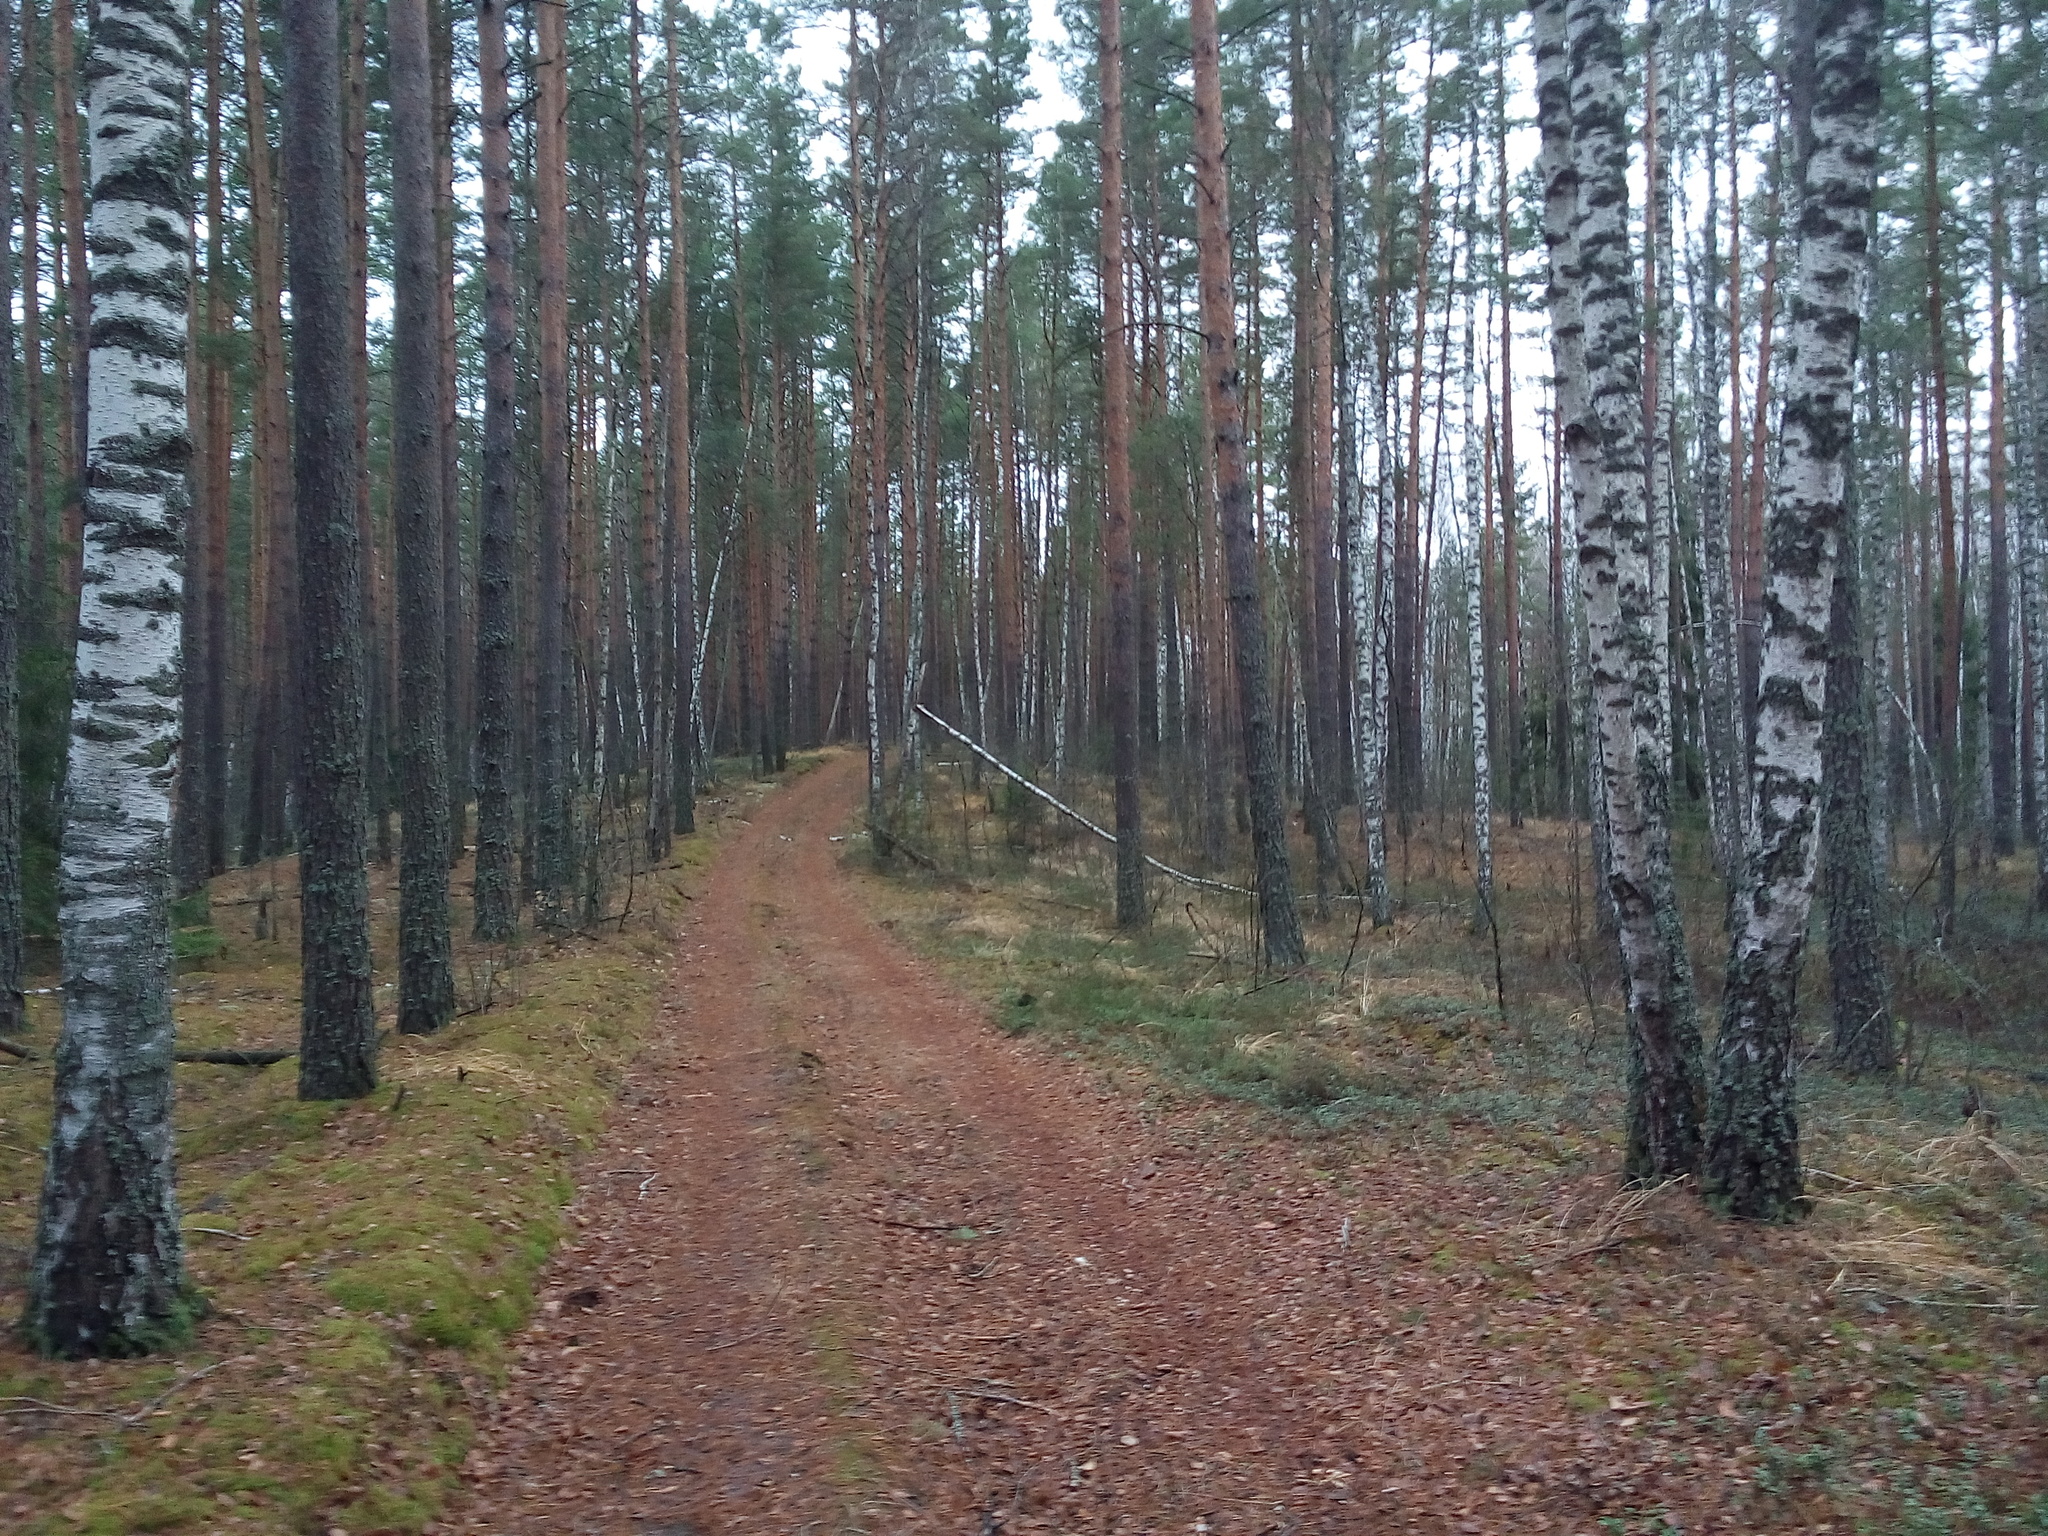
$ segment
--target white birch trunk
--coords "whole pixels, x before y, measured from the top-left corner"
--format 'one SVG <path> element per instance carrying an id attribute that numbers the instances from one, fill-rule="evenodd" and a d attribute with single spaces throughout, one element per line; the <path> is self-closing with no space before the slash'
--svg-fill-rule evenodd
<path id="1" fill-rule="evenodd" d="M 1356 760 L 1361 828 L 1366 854 L 1366 896 L 1374 928 L 1392 923 L 1385 834 L 1388 692 L 1388 625 L 1392 619 L 1388 588 L 1392 533 L 1392 465 L 1388 449 L 1385 380 L 1376 363 L 1370 424 L 1375 460 L 1372 487 L 1373 524 L 1370 550 L 1366 544 L 1366 518 L 1359 514 L 1351 524 L 1350 596 L 1358 628 L 1354 659 L 1359 710 L 1359 727 Z M 1375 361 L 1380 354 L 1376 336 L 1367 338 Z"/>
<path id="2" fill-rule="evenodd" d="M 1803 1191 L 1796 1112 L 1797 981 L 1808 926 L 1817 856 L 1830 601 L 1843 522 L 1869 213 L 1876 167 L 1883 0 L 1808 0 L 1814 7 L 1812 146 L 1804 190 L 1778 468 L 1769 513 L 1758 724 L 1749 781 L 1751 841 L 1746 867 L 1731 904 L 1731 942 L 1702 1183 L 1710 1199 L 1733 1216 L 1780 1221 L 1793 1213 Z"/>
<path id="3" fill-rule="evenodd" d="M 1561 416 L 1573 478 L 1590 669 L 1590 703 L 1598 736 L 1608 849 L 1604 878 L 1613 901 L 1629 1004 L 1630 1046 L 1627 1175 L 1634 1180 L 1672 1178 L 1695 1168 L 1699 1147 L 1700 1039 L 1690 968 L 1671 875 L 1665 717 L 1645 464 L 1640 315 L 1628 220 L 1625 52 L 1617 5 L 1606 0 L 1541 0 L 1534 6 L 1545 195 L 1545 238 L 1552 257 L 1551 308 Z"/>
<path id="4" fill-rule="evenodd" d="M 1484 428 L 1475 403 L 1475 380 L 1483 365 L 1476 348 L 1476 295 L 1471 288 L 1470 247 L 1468 242 L 1466 315 L 1462 401 L 1462 460 L 1467 544 L 1471 561 L 1466 594 L 1466 623 L 1470 685 L 1471 739 L 1473 762 L 1473 824 L 1478 923 L 1491 926 L 1493 897 L 1492 786 L 1483 603 L 1483 576 L 1487 554 L 1484 541 L 1484 493 L 1481 440 Z"/>
<path id="5" fill-rule="evenodd" d="M 186 407 L 186 345 L 190 234 L 187 99 L 192 30 L 189 0 L 101 0 L 94 17 L 90 82 L 92 350 L 87 425 L 82 589 L 60 884 L 66 1016 L 56 1058 L 54 1117 L 29 1281 L 28 1330 L 39 1349 L 62 1355 L 141 1353 L 179 1336 L 191 1319 L 174 1183 L 169 921 L 171 796 L 180 731 L 180 608 L 190 440 Z"/>

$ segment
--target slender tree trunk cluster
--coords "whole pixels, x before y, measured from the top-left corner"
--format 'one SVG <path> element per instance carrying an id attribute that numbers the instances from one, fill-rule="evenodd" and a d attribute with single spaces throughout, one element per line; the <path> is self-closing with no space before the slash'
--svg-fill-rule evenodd
<path id="1" fill-rule="evenodd" d="M 1593 872 L 1586 926 L 1605 926 L 1627 1013 L 1627 1177 L 1696 1176 L 1725 1210 L 1775 1220 L 1798 1207 L 1799 978 L 1816 892 L 1825 904 L 1835 1064 L 1881 1076 L 1899 1054 L 1886 962 L 1903 938 L 1964 964 L 1973 900 L 2048 903 L 2048 274 L 2042 270 L 2041 26 L 2027 6 L 1922 6 L 1897 22 L 1913 67 L 1890 72 L 1877 0 L 1796 0 L 1772 21 L 1723 0 L 1534 0 L 1524 15 L 1299 1 L 1235 23 L 1103 0 L 1070 132 L 1030 137 L 1031 18 L 1018 1 L 848 0 L 844 78 L 816 81 L 785 14 L 607 0 L 580 7 L 313 0 L 270 17 L 252 0 L 97 10 L 84 48 L 75 0 L 24 5 L 6 87 L 10 356 L 0 404 L 0 1033 L 26 1025 L 25 940 L 62 932 L 66 1021 L 35 1325 L 61 1351 L 138 1348 L 183 1305 L 169 1204 L 167 906 L 237 862 L 260 869 L 259 939 L 299 932 L 306 1097 L 366 1093 L 378 1034 L 366 864 L 397 860 L 396 1030 L 438 1030 L 460 1006 L 455 927 L 492 946 L 616 917 L 638 872 L 674 858 L 703 787 L 832 742 L 865 752 L 869 846 L 922 865 L 948 773 L 1029 849 L 1035 801 L 927 731 L 932 715 L 1025 777 L 1103 783 L 1122 930 L 1170 910 L 1145 870 L 1163 851 L 1244 897 L 1263 963 L 1297 972 L 1353 917 L 1399 933 L 1450 878 L 1496 943 L 1529 893 L 1520 857 L 1550 834 Z M 1717 1030 L 1702 1030 L 1692 972 L 1720 917 L 1730 946 Z M 147 1253 L 131 1279 L 109 1279 L 119 1243 Z M 1872 197 L 1877 155 L 1895 166 L 1897 198 Z"/>

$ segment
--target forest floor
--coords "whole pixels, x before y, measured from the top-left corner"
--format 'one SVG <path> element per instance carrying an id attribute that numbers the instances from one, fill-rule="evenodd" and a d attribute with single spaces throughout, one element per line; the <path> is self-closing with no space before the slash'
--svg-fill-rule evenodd
<path id="1" fill-rule="evenodd" d="M 2023 1076 L 1975 1054 L 1971 1071 L 2011 1106 L 2005 1125 L 1961 1120 L 1946 1082 L 1901 1093 L 1824 1087 L 1808 1140 L 1820 1202 L 1799 1227 L 1760 1230 L 1715 1220 L 1686 1186 L 1627 1193 L 1616 1182 L 1613 1024 L 1568 996 L 1500 995 L 1448 905 L 1384 939 L 1325 924 L 1322 980 L 1253 980 L 1222 933 L 1159 922 L 1151 940 L 1119 940 L 1057 879 L 877 877 L 855 826 L 862 766 L 846 755 L 767 798 L 726 843 L 679 939 L 662 1033 L 630 1070 L 500 1394 L 463 1469 L 469 1489 L 445 1519 L 477 1532 L 1305 1532 L 2048 1531 L 2048 1335 L 2040 1309 L 2048 1138 Z M 1460 929 L 1462 970 L 1439 970 L 1430 928 Z"/>
<path id="2" fill-rule="evenodd" d="M 1801 1079 L 1813 1211 L 1795 1227 L 1759 1230 L 1713 1219 L 1686 1185 L 1630 1193 L 1618 1185 L 1622 1041 L 1604 943 L 1584 923 L 1580 839 L 1556 822 L 1501 831 L 1500 949 L 1472 933 L 1464 853 L 1453 824 L 1400 847 L 1401 922 L 1361 933 L 1352 907 L 1310 924 L 1313 970 L 1277 979 L 1259 970 L 1244 904 L 1159 883 L 1149 932 L 1110 931 L 1102 853 L 1026 799 L 934 762 L 893 872 L 876 873 L 859 821 L 861 762 L 830 753 L 770 785 L 729 773 L 666 869 L 635 873 L 626 909 L 583 932 L 514 949 L 471 945 L 455 880 L 463 1017 L 440 1037 L 386 1042 L 383 1091 L 358 1105 L 298 1105 L 293 1067 L 179 1067 L 180 1170 L 193 1270 L 213 1309 L 187 1348 L 153 1360 L 49 1364 L 0 1338 L 0 1529 L 50 1536 L 143 1532 L 586 1532 L 642 1536 L 910 1531 L 1211 1532 L 2048 1532 L 2048 1147 L 2038 935 L 1993 868 L 1971 892 L 1970 947 L 1906 951 L 1898 1007 L 1912 1030 L 1897 1084 L 1848 1084 L 1811 1065 Z M 216 881 L 210 918 L 181 933 L 180 1044 L 263 1046 L 296 1031 L 296 941 L 288 860 Z M 47 1113 L 55 1000 L 36 997 L 29 1060 L 0 1059 L 0 1313 L 17 1315 Z M 1686 910 L 1711 1015 L 1716 893 L 1689 873 Z M 374 943 L 388 957 L 394 900 L 386 869 L 373 873 Z M 1155 838 L 1175 859 L 1172 808 L 1153 806 Z M 1964 1089 L 2000 1113 L 1963 1120 Z"/>

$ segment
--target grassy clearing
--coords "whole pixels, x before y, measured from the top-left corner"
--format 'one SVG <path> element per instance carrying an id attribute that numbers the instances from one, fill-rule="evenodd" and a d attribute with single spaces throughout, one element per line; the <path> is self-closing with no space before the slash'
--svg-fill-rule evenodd
<path id="1" fill-rule="evenodd" d="M 1548 1357 L 1561 1413 L 1624 1429 L 1670 1464 L 1697 1466 L 1748 1527 L 1878 1532 L 2048 1531 L 2048 1074 L 2041 1044 L 2048 1008 L 2020 864 L 1982 873 L 1971 898 L 1978 938 L 1933 954 L 1911 943 L 1925 914 L 1907 906 L 1895 996 L 1910 1055 L 1895 1083 L 1850 1082 L 1825 1071 L 1825 969 L 1819 946 L 1808 968 L 1810 1058 L 1801 1082 L 1812 1213 L 1794 1229 L 1764 1233 L 1715 1221 L 1685 1188 L 1644 1195 L 1619 1189 L 1624 1019 L 1608 944 L 1594 933 L 1583 846 L 1567 825 L 1497 827 L 1499 978 L 1491 933 L 1474 931 L 1469 867 L 1454 824 L 1394 845 L 1392 865 L 1403 899 L 1393 932 L 1358 932 L 1355 905 L 1308 924 L 1313 974 L 1279 981 L 1255 970 L 1249 905 L 1155 879 L 1152 929 L 1124 937 L 1109 927 L 1110 868 L 1105 847 L 954 768 L 935 768 L 911 833 L 933 868 L 901 866 L 885 888 L 895 926 L 985 999 L 1000 1028 L 1043 1037 L 1143 1098 L 1247 1105 L 1209 1120 L 1221 1159 L 1243 1138 L 1283 1138 L 1357 1204 L 1362 1240 L 1423 1253 L 1442 1274 L 1485 1273 L 1509 1296 L 1546 1300 L 1543 1329 L 1511 1341 Z M 1683 903 L 1710 1032 L 1724 959 L 1719 887 L 1684 837 Z M 1600 1525 L 1611 1532 L 1665 1531 L 1665 1512 L 1615 1496 Z M 1383 1183 L 1441 1188 L 1441 1208 L 1374 1215 Z M 1093 814 L 1107 787 L 1086 781 L 1061 790 Z M 1968 1089 L 1994 1112 L 1964 1120 Z M 1313 864 L 1305 843 L 1295 849 L 1298 881 Z M 1169 807 L 1153 806 L 1153 827 L 1174 827 Z"/>
<path id="2" fill-rule="evenodd" d="M 511 948 L 467 943 L 467 901 L 456 910 L 458 992 L 467 1015 L 432 1039 L 386 1039 L 378 1094 L 357 1103 L 299 1104 L 294 1060 L 265 1069 L 179 1066 L 179 1173 L 191 1271 L 212 1307 L 190 1347 L 175 1358 L 59 1365 L 34 1359 L 11 1333 L 0 1346 L 0 1527 L 30 1535 L 167 1531 L 420 1531 L 429 1529 L 468 1448 L 473 1409 L 503 1373 L 505 1339 L 529 1314 L 536 1275 L 562 1233 L 577 1153 L 592 1141 L 627 1066 L 654 1028 L 676 922 L 714 849 L 718 824 L 773 788 L 731 775 L 699 806 L 701 835 L 679 841 L 669 867 L 640 873 L 614 893 L 612 918 L 583 935 Z M 298 977 L 289 862 L 223 876 L 211 892 L 210 918 L 181 931 L 177 1010 L 181 1044 L 199 1047 L 289 1045 L 297 1035 Z M 54 998 L 34 999 L 33 1063 L 0 1063 L 0 1311 L 18 1316 L 49 1113 L 49 1057 L 59 1020 Z M 373 937 L 382 975 L 394 950 L 394 871 L 373 869 Z M 379 991 L 387 1015 L 396 1001 L 388 982 Z"/>

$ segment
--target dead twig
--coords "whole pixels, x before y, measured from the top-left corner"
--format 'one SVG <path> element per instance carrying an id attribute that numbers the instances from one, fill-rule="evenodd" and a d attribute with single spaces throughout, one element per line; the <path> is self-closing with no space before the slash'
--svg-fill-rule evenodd
<path id="1" fill-rule="evenodd" d="M 124 1413 L 113 1410 L 55 1404 L 38 1398 L 18 1396 L 0 1397 L 0 1403 L 25 1405 L 0 1409 L 0 1415 L 22 1415 L 38 1413 L 52 1413 L 64 1416 L 98 1417 L 109 1419 L 124 1428 L 136 1427 L 180 1389 L 208 1375 L 230 1362 L 222 1360 L 180 1376 L 161 1392 L 132 1412 Z"/>

